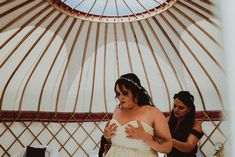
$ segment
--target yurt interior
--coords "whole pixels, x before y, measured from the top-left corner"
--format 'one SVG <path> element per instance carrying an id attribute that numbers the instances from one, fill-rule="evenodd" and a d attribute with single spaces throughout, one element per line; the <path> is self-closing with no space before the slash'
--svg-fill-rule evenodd
<path id="1" fill-rule="evenodd" d="M 224 44 L 224 28 L 222 0 L 0 0 L 0 157 L 25 157 L 28 146 L 38 149 L 46 149 L 45 156 L 56 157 L 98 157 L 101 139 L 106 123 L 112 119 L 112 113 L 119 103 L 115 96 L 114 88 L 115 82 L 120 76 L 126 73 L 135 73 L 140 79 L 142 84 L 151 97 L 156 107 L 167 117 L 173 108 L 173 95 L 180 91 L 190 91 L 194 96 L 196 109 L 195 118 L 202 123 L 203 137 L 197 142 L 198 148 L 197 157 L 224 157 L 226 147 L 230 142 L 229 138 L 228 103 L 226 59 Z"/>

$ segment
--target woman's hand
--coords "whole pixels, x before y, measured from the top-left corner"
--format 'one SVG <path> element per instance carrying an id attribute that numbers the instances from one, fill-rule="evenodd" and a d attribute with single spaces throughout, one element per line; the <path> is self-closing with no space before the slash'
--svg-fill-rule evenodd
<path id="1" fill-rule="evenodd" d="M 145 131 L 142 124 L 139 120 L 137 120 L 138 126 L 139 127 L 135 127 L 129 124 L 127 126 L 125 129 L 126 134 L 127 132 L 127 136 L 128 138 L 137 139 L 144 140 L 148 133 L 146 132 Z"/>
<path id="2" fill-rule="evenodd" d="M 110 140 L 115 134 L 117 129 L 117 125 L 115 123 L 111 124 L 110 123 L 110 122 L 111 121 L 107 122 L 104 129 L 103 136 L 108 140 Z"/>

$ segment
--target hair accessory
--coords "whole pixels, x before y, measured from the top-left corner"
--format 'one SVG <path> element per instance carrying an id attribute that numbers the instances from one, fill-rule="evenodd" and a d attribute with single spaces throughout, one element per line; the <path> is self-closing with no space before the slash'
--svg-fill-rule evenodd
<path id="1" fill-rule="evenodd" d="M 123 79 L 133 84 L 139 89 L 141 90 L 141 86 L 140 86 L 135 82 L 131 79 L 123 77 L 118 78 L 121 79 Z"/>

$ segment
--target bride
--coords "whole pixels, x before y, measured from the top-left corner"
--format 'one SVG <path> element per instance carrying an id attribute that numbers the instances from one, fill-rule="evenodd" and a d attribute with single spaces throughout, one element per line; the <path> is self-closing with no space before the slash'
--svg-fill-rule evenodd
<path id="1" fill-rule="evenodd" d="M 113 116 L 112 120 L 107 123 L 104 129 L 103 135 L 105 139 L 111 142 L 111 147 L 104 157 L 158 157 L 158 152 L 165 153 L 169 153 L 172 147 L 172 140 L 167 121 L 165 117 L 158 108 L 155 107 L 152 102 L 150 97 L 144 87 L 142 87 L 139 79 L 136 75 L 132 73 L 127 74 L 123 75 L 116 81 L 114 88 L 116 96 L 120 103 L 113 112 Z"/>

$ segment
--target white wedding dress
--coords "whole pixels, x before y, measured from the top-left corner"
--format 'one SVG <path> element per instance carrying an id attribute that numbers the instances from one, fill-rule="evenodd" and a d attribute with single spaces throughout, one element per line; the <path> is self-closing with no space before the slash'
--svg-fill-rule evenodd
<path id="1" fill-rule="evenodd" d="M 111 139 L 112 144 L 111 147 L 105 156 L 106 157 L 158 157 L 158 153 L 157 152 L 152 150 L 146 143 L 141 140 L 134 139 L 130 139 L 126 137 L 125 128 L 128 125 L 126 124 L 131 124 L 132 126 L 137 127 L 138 125 L 137 121 L 136 120 L 130 121 L 129 122 L 122 125 L 115 119 L 112 119 L 110 123 L 110 124 L 115 123 L 116 123 L 117 127 L 116 135 Z M 142 124 L 145 131 L 152 135 L 153 135 L 153 128 L 145 122 L 141 121 Z"/>

